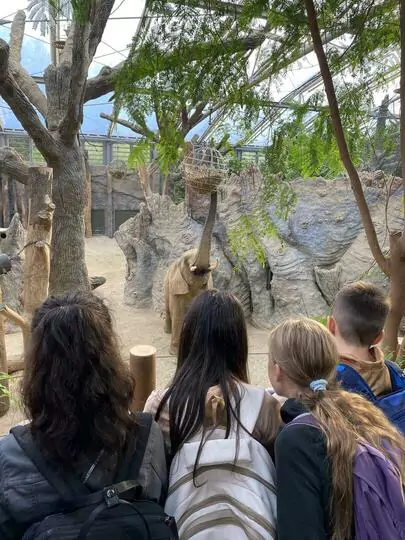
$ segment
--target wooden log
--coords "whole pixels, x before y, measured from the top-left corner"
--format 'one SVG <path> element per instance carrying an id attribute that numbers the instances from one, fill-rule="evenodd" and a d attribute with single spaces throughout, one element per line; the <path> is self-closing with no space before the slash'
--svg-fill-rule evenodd
<path id="1" fill-rule="evenodd" d="M 8 359 L 8 374 L 10 375 L 18 371 L 20 371 L 24 370 L 25 365 L 24 361 L 24 357 L 16 355 Z"/>
<path id="2" fill-rule="evenodd" d="M 35 167 L 29 167 L 29 216 L 25 254 L 23 302 L 24 308 L 23 317 L 29 326 L 36 308 L 48 297 L 50 266 L 50 247 L 53 215 L 55 206 L 51 201 L 52 185 L 52 169 L 45 167 Z M 27 335 L 23 350 L 27 350 L 28 342 Z"/>
<path id="3" fill-rule="evenodd" d="M 30 327 L 27 321 L 20 315 L 8 306 L 2 303 L 0 305 L 0 315 L 9 320 L 13 324 L 20 327 L 23 337 L 24 344 L 29 342 L 30 334 Z"/>
<path id="4" fill-rule="evenodd" d="M 139 345 L 134 347 L 130 351 L 130 370 L 135 379 L 135 388 L 132 406 L 132 411 L 142 411 L 146 401 L 150 394 L 156 388 L 156 348 L 148 345 Z"/>
<path id="5" fill-rule="evenodd" d="M 7 356 L 6 352 L 5 339 L 4 324 L 3 317 L 0 317 L 0 416 L 6 414 L 10 407 L 10 399 L 8 393 L 8 380 L 4 377 L 8 376 Z M 3 301 L 2 291 L 0 286 L 0 306 Z"/>

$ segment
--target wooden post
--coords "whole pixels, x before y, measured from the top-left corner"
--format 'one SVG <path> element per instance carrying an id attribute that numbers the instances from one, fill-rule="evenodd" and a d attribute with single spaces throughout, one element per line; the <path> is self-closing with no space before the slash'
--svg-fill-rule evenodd
<path id="1" fill-rule="evenodd" d="M 146 401 L 150 394 L 156 388 L 156 348 L 148 345 L 139 345 L 134 347 L 130 351 L 130 370 L 135 379 L 135 389 L 132 407 L 132 411 L 142 411 Z"/>
<path id="2" fill-rule="evenodd" d="M 23 318 L 30 325 L 33 314 L 36 308 L 47 298 L 48 294 L 50 267 L 50 248 L 53 214 L 55 206 L 51 201 L 52 185 L 52 169 L 45 167 L 29 167 L 29 218 L 25 253 L 23 302 L 24 306 Z M 25 351 L 28 343 L 24 343 Z"/>
<path id="3" fill-rule="evenodd" d="M 0 386 L 0 416 L 6 414 L 10 407 L 10 400 L 8 394 L 3 392 L 8 392 L 8 381 L 3 377 L 8 375 L 7 357 L 6 353 L 5 340 L 5 335 L 4 328 L 3 317 L 0 316 Z M 2 291 L 0 286 L 0 306 L 3 301 Z"/>
<path id="4" fill-rule="evenodd" d="M 114 233 L 113 228 L 113 215 L 114 211 L 113 204 L 113 176 L 108 166 L 106 169 L 107 178 L 106 176 L 107 181 L 106 186 L 107 184 L 107 205 L 105 217 L 106 229 L 106 235 L 112 239 Z"/>

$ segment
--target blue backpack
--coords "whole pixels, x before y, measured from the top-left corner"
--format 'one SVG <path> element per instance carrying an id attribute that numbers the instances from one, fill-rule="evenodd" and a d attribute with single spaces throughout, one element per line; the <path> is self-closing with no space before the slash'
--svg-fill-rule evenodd
<path id="1" fill-rule="evenodd" d="M 353 367 L 343 364 L 338 364 L 337 369 L 337 378 L 342 384 L 344 390 L 361 394 L 383 411 L 390 420 L 401 432 L 405 434 L 405 375 L 397 365 L 390 361 L 385 361 L 390 373 L 392 388 L 392 392 L 381 396 L 376 396 L 360 374 Z"/>
<path id="2" fill-rule="evenodd" d="M 355 453 L 353 464 L 353 507 L 354 513 L 353 520 L 355 540 L 405 540 L 405 510 L 404 487 L 399 474 L 392 462 L 379 450 L 364 442 L 360 442 Z M 318 422 L 312 414 L 306 413 L 297 417 L 286 426 L 297 424 L 306 425 L 318 428 Z"/>

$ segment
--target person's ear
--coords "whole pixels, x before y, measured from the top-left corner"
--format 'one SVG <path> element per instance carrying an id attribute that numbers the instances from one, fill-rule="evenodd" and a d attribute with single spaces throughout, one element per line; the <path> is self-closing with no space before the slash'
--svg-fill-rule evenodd
<path id="1" fill-rule="evenodd" d="M 329 316 L 327 319 L 327 327 L 331 334 L 335 336 L 336 334 L 336 323 L 334 318 L 332 317 L 334 316 Z"/>
<path id="2" fill-rule="evenodd" d="M 372 346 L 376 346 L 380 345 L 383 340 L 384 336 L 384 330 L 382 330 L 377 336 L 374 341 L 373 340 Z"/>
<path id="3" fill-rule="evenodd" d="M 282 370 L 278 364 L 275 364 L 274 369 L 274 377 L 276 382 L 279 383 L 283 380 L 284 376 L 283 370 Z"/>

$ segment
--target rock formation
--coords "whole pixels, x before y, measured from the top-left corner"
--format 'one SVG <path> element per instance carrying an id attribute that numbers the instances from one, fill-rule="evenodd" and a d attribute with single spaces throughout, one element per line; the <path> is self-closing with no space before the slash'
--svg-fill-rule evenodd
<path id="1" fill-rule="evenodd" d="M 220 289 L 229 289 L 239 297 L 253 324 L 260 327 L 270 327 L 290 315 L 324 316 L 328 313 L 336 293 L 343 284 L 358 279 L 368 279 L 386 287 L 388 281 L 377 268 L 371 256 L 348 180 L 344 177 L 328 180 L 320 178 L 309 180 L 297 180 L 291 183 L 298 201 L 286 220 L 278 217 L 273 204 L 263 205 L 260 194 L 263 180 L 256 169 L 252 168 L 239 176 L 232 177 L 220 190 L 221 194 L 212 247 L 212 256 L 219 259 L 219 267 L 213 274 L 214 286 Z M 139 214 L 122 225 L 115 236 L 127 259 L 127 271 L 124 302 L 140 307 L 152 306 L 163 314 L 162 284 L 165 272 L 170 263 L 186 250 L 198 245 L 203 225 L 191 216 L 200 218 L 204 206 L 198 197 L 188 198 L 189 207 L 184 204 L 175 205 L 168 197 L 152 194 L 141 207 Z M 362 175 L 366 196 L 371 208 L 378 235 L 384 247 L 388 249 L 388 229 L 402 229 L 402 187 L 399 179 L 386 177 L 378 171 Z M 229 231 L 237 231 L 242 217 L 252 215 L 260 205 L 277 229 L 277 235 L 266 236 L 257 231 L 256 239 L 265 254 L 265 265 L 260 264 L 255 253 L 245 253 L 242 259 L 232 252 L 229 242 Z"/>

